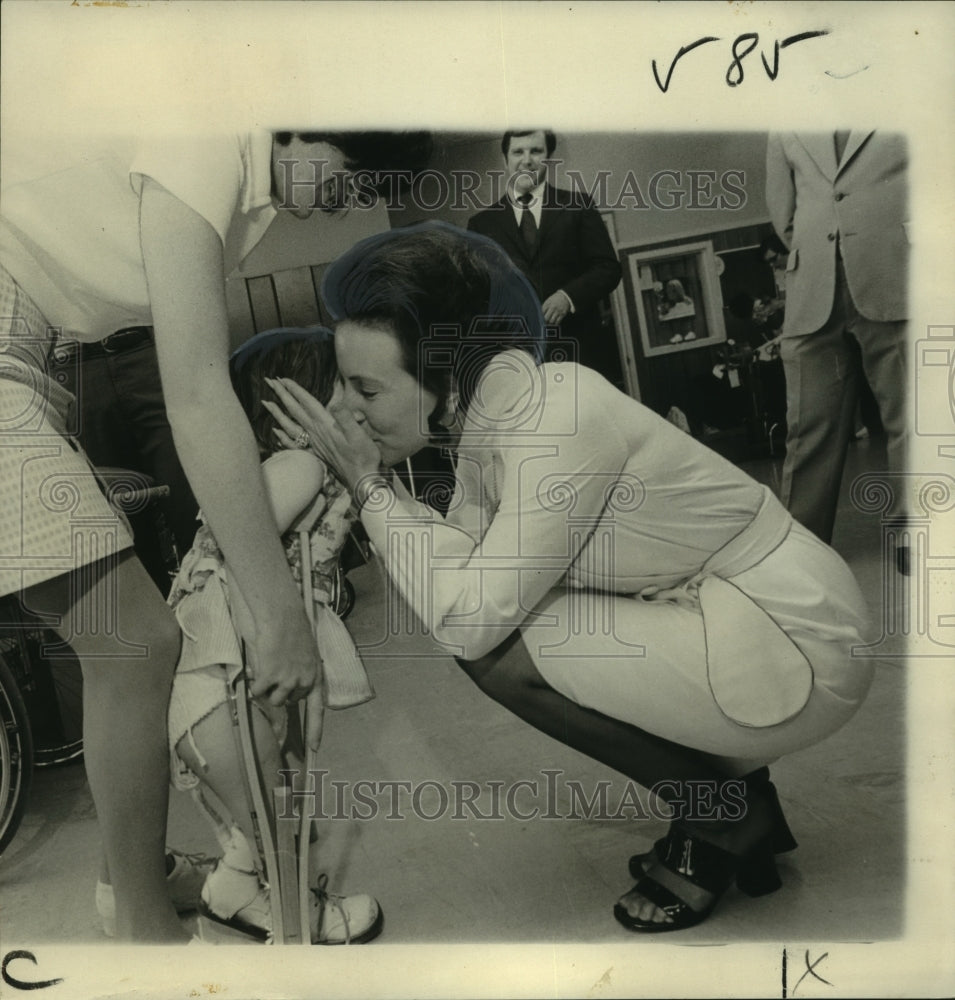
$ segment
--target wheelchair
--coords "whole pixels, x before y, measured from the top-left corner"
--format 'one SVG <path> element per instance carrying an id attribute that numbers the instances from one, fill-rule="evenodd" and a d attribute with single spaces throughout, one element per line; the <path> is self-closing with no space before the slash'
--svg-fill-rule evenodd
<path id="1" fill-rule="evenodd" d="M 27 807 L 34 769 L 77 762 L 82 756 L 82 672 L 76 656 L 43 621 L 30 613 L 15 594 L 0 599 L 0 856 L 14 839 Z M 178 569 L 178 554 L 158 503 L 170 494 L 167 486 L 155 486 L 148 477 L 124 469 L 97 469 L 100 485 L 112 506 L 129 519 L 135 537 L 147 536 L 153 567 L 158 548 L 165 577 L 170 581 Z M 343 551 L 333 597 L 334 613 L 343 620 L 355 605 L 355 589 L 345 574 L 371 557 L 362 533 L 353 530 Z M 300 895 L 292 889 L 297 880 L 283 867 L 282 917 L 277 917 L 275 925 L 279 941 L 297 938 L 301 924 L 288 902 Z M 260 801 L 259 815 L 271 815 L 272 841 L 265 845 L 265 855 L 289 857 L 288 824 L 275 824 L 275 816 L 288 808 L 283 800 L 281 809 L 275 809 L 275 801 Z M 243 685 L 235 706 L 242 706 L 245 764 L 249 775 L 255 771 L 255 758 L 245 720 L 248 699 Z M 162 590 L 162 580 L 153 568 L 152 576 Z M 277 846 L 280 832 L 283 836 L 281 852 Z M 250 795 L 256 782 L 250 782 Z"/>
<path id="2" fill-rule="evenodd" d="M 15 594 L 0 599 L 0 856 L 13 840 L 26 811 L 34 769 L 67 764 L 80 760 L 83 752 L 82 723 L 82 672 L 77 658 L 42 619 L 30 613 Z M 157 502 L 170 495 L 168 487 L 155 485 L 147 476 L 126 469 L 97 469 L 100 486 L 113 508 L 128 518 L 135 535 L 149 533 L 151 548 L 160 550 L 170 581 L 178 562 L 175 547 Z"/>

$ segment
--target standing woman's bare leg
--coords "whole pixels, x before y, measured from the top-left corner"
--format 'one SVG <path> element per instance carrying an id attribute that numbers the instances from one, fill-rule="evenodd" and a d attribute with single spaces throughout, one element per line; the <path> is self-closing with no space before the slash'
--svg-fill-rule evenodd
<path id="1" fill-rule="evenodd" d="M 56 632 L 71 645 L 82 666 L 84 682 L 84 757 L 116 900 L 117 938 L 131 941 L 170 942 L 188 938 L 170 901 L 166 882 L 165 847 L 169 782 L 166 722 L 170 689 L 181 638 L 174 616 L 130 549 L 114 557 L 35 586 L 24 594 L 24 603 L 33 611 L 63 615 Z"/>

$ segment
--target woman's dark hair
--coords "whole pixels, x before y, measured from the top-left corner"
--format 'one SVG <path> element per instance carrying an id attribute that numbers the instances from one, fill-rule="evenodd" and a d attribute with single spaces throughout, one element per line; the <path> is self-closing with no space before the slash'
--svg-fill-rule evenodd
<path id="1" fill-rule="evenodd" d="M 275 141 L 281 146 L 288 146 L 294 136 L 309 144 L 324 142 L 342 151 L 347 170 L 364 175 L 369 187 L 381 194 L 386 195 L 409 186 L 415 175 L 427 166 L 433 151 L 433 135 L 427 131 L 393 132 L 381 131 L 309 132 L 280 131 L 274 134 Z"/>
<path id="2" fill-rule="evenodd" d="M 259 333 L 236 350 L 230 357 L 230 375 L 234 390 L 248 417 L 262 458 L 277 450 L 278 442 L 274 432 L 277 425 L 273 417 L 262 404 L 263 399 L 275 400 L 274 394 L 265 382 L 265 378 L 292 377 L 325 406 L 331 399 L 338 376 L 332 332 L 324 327 L 280 328 Z"/>
<path id="3" fill-rule="evenodd" d="M 501 145 L 502 152 L 505 157 L 509 154 L 510 142 L 513 137 L 521 137 L 533 134 L 536 130 L 523 130 L 517 131 L 511 130 L 504 133 L 502 138 Z M 544 133 L 545 140 L 546 156 L 550 159 L 556 147 L 556 137 L 554 132 L 549 130 L 539 130 Z"/>
<path id="4" fill-rule="evenodd" d="M 543 355 L 544 320 L 536 292 L 500 246 L 491 240 L 443 222 L 426 222 L 372 236 L 358 243 L 327 268 L 322 285 L 322 297 L 333 319 L 367 325 L 383 325 L 395 332 L 405 370 L 439 399 L 430 426 L 437 437 L 440 433 L 438 421 L 446 415 L 451 394 L 456 391 L 460 408 L 467 410 L 481 375 L 498 353 L 515 347 L 525 350 L 538 365 Z"/>

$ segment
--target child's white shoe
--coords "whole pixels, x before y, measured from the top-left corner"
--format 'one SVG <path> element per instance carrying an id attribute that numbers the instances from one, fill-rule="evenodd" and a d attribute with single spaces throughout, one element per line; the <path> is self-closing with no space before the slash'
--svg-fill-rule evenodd
<path id="1" fill-rule="evenodd" d="M 312 943 L 325 945 L 366 943 L 379 935 L 383 924 L 383 914 L 377 901 L 368 894 L 345 896 L 326 892 L 327 877 L 323 875 L 317 888 L 311 889 L 311 912 L 310 927 Z M 270 942 L 272 925 L 268 889 L 258 887 L 254 898 L 237 908 L 216 901 L 223 894 L 209 884 L 215 880 L 213 875 L 203 890 L 199 906 L 198 931 L 200 938 L 207 943 L 231 943 Z"/>
<path id="2" fill-rule="evenodd" d="M 312 911 L 314 922 L 311 928 L 313 944 L 360 944 L 373 940 L 381 931 L 383 924 L 383 912 L 375 897 L 365 894 L 346 896 L 330 893 L 326 890 L 327 874 L 320 876 L 318 887 L 312 890 Z"/>

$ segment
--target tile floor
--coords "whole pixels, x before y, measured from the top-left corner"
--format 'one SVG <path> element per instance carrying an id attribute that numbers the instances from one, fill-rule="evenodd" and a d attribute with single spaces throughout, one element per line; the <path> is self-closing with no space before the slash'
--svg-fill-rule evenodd
<path id="1" fill-rule="evenodd" d="M 641 948 L 611 917 L 612 902 L 629 884 L 627 857 L 646 848 L 665 829 L 661 820 L 625 818 L 455 819 L 452 795 L 468 781 L 481 791 L 476 808 L 492 813 L 489 782 L 538 781 L 538 798 L 515 799 L 519 810 L 539 805 L 548 780 L 555 782 L 554 813 L 571 813 L 568 781 L 578 780 L 588 795 L 605 781 L 610 804 L 620 802 L 627 783 L 620 776 L 532 730 L 482 695 L 454 663 L 419 636 L 393 637 L 384 648 L 384 595 L 377 568 L 369 564 L 351 573 L 359 598 L 348 622 L 364 651 L 378 698 L 366 705 L 328 716 L 323 751 L 325 820 L 321 821 L 318 862 L 336 888 L 374 892 L 388 916 L 382 940 L 392 943 L 489 942 L 610 943 L 632 947 L 635 962 Z M 876 678 L 868 702 L 844 729 L 823 744 L 780 761 L 772 771 L 800 848 L 781 862 L 784 890 L 755 901 L 730 893 L 713 919 L 680 935 L 680 945 L 779 940 L 872 942 L 895 939 L 903 932 L 906 871 L 906 689 L 904 660 L 878 658 Z M 38 771 L 26 821 L 0 864 L 1 928 L 20 941 L 73 943 L 104 941 L 92 904 L 99 845 L 94 814 L 81 765 Z M 879 518 L 856 511 L 845 492 L 834 545 L 851 564 L 874 606 L 879 607 L 882 576 Z M 392 799 L 380 796 L 376 821 L 341 817 L 350 810 L 337 808 L 333 781 L 357 782 L 363 779 L 412 783 L 417 790 L 418 817 L 408 794 L 395 791 L 400 818 L 387 818 Z M 168 842 L 185 850 L 211 850 L 215 843 L 187 796 L 173 792 Z M 883 460 L 878 440 L 853 443 L 845 483 Z M 751 474 L 776 486 L 778 459 L 746 463 Z"/>

